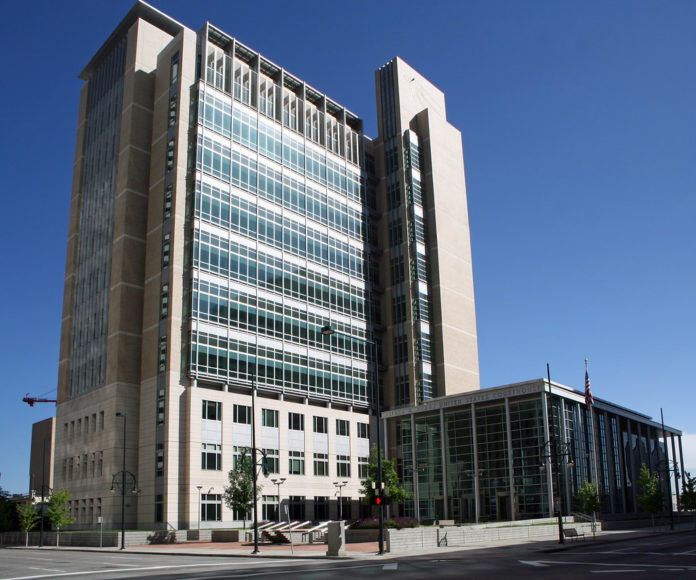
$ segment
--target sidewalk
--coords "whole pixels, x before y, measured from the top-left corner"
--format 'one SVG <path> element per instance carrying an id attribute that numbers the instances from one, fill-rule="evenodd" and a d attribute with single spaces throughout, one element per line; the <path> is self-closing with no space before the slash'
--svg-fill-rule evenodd
<path id="1" fill-rule="evenodd" d="M 346 545 L 346 555 L 340 559 L 361 559 L 399 558 L 432 554 L 442 555 L 452 552 L 514 546 L 523 546 L 531 552 L 546 553 L 561 551 L 594 544 L 609 544 L 622 541 L 654 537 L 658 535 L 694 531 L 694 524 L 685 524 L 676 527 L 674 531 L 660 527 L 653 531 L 649 528 L 626 531 L 599 531 L 594 538 L 590 535 L 582 539 L 574 540 L 566 539 L 564 544 L 560 544 L 557 539 L 525 540 L 515 539 L 437 548 L 415 549 L 406 554 L 392 554 L 377 555 L 377 542 L 353 543 Z M 291 547 L 289 544 L 259 544 L 259 554 L 251 554 L 254 548 L 253 544 L 244 542 L 219 542 L 194 541 L 172 544 L 147 545 L 127 547 L 123 553 L 140 554 L 165 554 L 169 555 L 246 557 L 296 559 L 325 559 L 327 548 L 326 544 L 298 544 Z M 60 550 L 121 552 L 118 548 L 61 547 Z M 50 547 L 45 547 L 41 550 L 57 549 Z"/>

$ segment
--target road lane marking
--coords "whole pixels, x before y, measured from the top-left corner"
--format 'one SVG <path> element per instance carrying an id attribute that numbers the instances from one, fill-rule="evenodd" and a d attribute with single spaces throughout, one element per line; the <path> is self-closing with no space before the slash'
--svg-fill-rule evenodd
<path id="1" fill-rule="evenodd" d="M 531 561 L 519 560 L 520 563 L 526 564 L 535 567 L 548 567 L 549 565 L 550 564 L 543 563 L 540 561 Z"/>
<path id="2" fill-rule="evenodd" d="M 563 565 L 601 566 L 613 568 L 633 566 L 635 571 L 642 571 L 637 568 L 653 568 L 664 569 L 668 567 L 672 570 L 678 569 L 685 571 L 696 571 L 696 566 L 690 565 L 647 564 L 615 563 L 592 562 L 576 561 L 546 560 L 531 561 L 519 560 L 520 563 L 538 567 L 546 566 Z"/>
<path id="3" fill-rule="evenodd" d="M 5 578 L 1 580 L 37 580 L 45 578 L 53 578 L 75 576 L 97 575 L 111 573 L 128 573 L 136 571 L 141 572 L 158 570 L 231 566 L 232 562 L 226 562 L 206 564 L 207 563 L 178 565 L 167 565 L 122 569 L 112 569 L 90 570 L 74 572 L 64 572 L 59 574 L 45 575 L 35 575 Z M 295 573 L 293 570 L 266 571 L 247 574 L 242 571 L 238 574 L 227 574 L 224 576 L 206 576 L 207 579 L 220 578 L 243 577 L 264 576 Z M 304 571 L 308 573 L 350 569 L 381 567 L 383 564 L 376 564 L 347 566 L 336 566 L 328 568 L 314 568 Z M 293 563 L 297 566 L 305 565 L 305 562 L 294 560 Z M 279 561 L 269 562 L 270 565 L 275 564 Z M 258 560 L 252 563 L 258 566 Z"/>
<path id="4" fill-rule="evenodd" d="M 398 565 L 399 564 L 395 562 L 393 563 L 386 564 L 383 566 L 383 570 L 397 570 Z"/>
<path id="5" fill-rule="evenodd" d="M 590 573 L 626 573 L 645 572 L 645 570 L 635 569 L 627 569 L 625 570 L 591 570 Z"/>

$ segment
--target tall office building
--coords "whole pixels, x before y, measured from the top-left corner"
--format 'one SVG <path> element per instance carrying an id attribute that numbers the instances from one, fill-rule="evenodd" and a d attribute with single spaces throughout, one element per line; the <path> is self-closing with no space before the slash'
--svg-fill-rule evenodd
<path id="1" fill-rule="evenodd" d="M 299 520 L 337 517 L 339 494 L 343 517 L 358 516 L 358 492 L 375 435 L 374 390 L 379 383 L 385 408 L 396 408 L 479 389 L 475 309 L 461 136 L 447 121 L 443 93 L 398 58 L 376 71 L 379 137 L 366 138 L 359 116 L 209 23 L 196 33 L 143 2 L 135 5 L 83 70 L 67 253 L 57 407 L 54 487 L 72 491 L 71 506 L 79 528 L 94 524 L 101 515 L 110 526 L 120 522 L 121 486 L 127 487 L 127 527 L 135 527 L 225 525 L 244 518 L 223 506 L 222 494 L 228 472 L 253 443 L 265 456 L 271 479 L 262 481 L 261 518 L 270 519 L 286 514 Z"/>

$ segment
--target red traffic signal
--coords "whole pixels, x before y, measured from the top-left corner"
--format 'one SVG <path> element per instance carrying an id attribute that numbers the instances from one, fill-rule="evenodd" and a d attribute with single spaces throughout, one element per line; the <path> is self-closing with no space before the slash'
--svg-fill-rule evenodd
<path id="1" fill-rule="evenodd" d="M 384 505 L 388 505 L 392 502 L 390 502 L 390 498 L 384 494 L 380 495 L 375 495 L 372 499 L 372 504 L 377 506 Z"/>

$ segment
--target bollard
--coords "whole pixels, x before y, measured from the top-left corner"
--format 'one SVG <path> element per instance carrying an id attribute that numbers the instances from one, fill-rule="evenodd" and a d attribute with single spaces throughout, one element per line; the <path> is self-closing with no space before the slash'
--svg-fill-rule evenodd
<path id="1" fill-rule="evenodd" d="M 345 528 L 343 520 L 336 522 L 330 522 L 328 525 L 328 529 L 327 533 L 328 537 L 328 549 L 326 553 L 326 557 L 339 557 L 346 556 L 345 543 Z"/>

